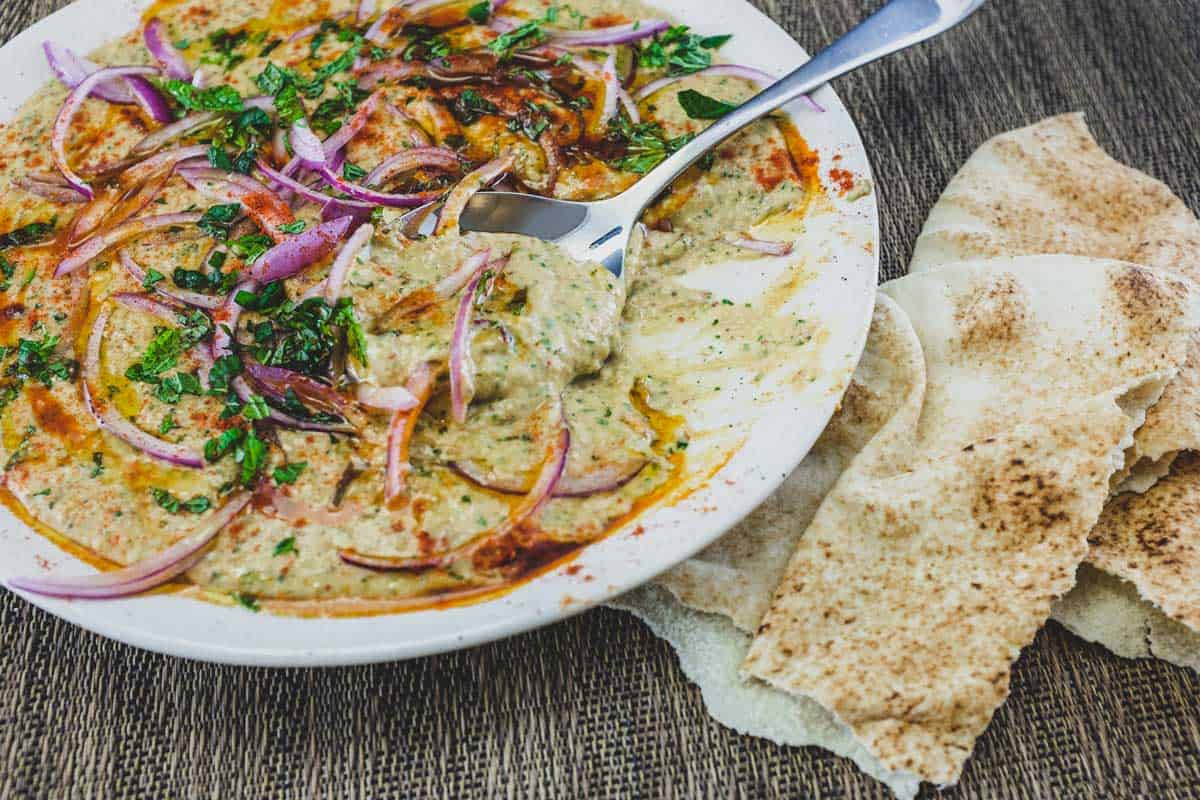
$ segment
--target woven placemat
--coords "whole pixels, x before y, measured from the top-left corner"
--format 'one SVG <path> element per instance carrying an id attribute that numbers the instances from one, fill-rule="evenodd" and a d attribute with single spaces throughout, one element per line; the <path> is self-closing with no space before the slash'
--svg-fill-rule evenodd
<path id="1" fill-rule="evenodd" d="M 204 665 L 145 653 L 78 630 L 0 591 L 0 798 L 192 797 L 681 798 L 885 797 L 885 792 L 846 762 L 819 750 L 783 748 L 724 729 L 705 715 L 699 692 L 681 676 L 671 650 L 625 614 L 600 609 L 544 630 L 466 652 L 398 664 L 315 671 L 245 669 Z M 900 275 L 925 215 L 959 164 L 986 137 L 1052 114 L 1083 109 L 1099 139 L 1116 157 L 1165 180 L 1195 208 L 1200 206 L 1199 3 L 1182 0 L 993 0 L 977 17 L 951 36 L 842 80 L 837 87 L 860 126 L 875 168 L 883 212 L 883 276 Z M 1200 677 L 1163 663 L 1122 661 L 1049 625 L 1022 657 L 1013 675 L 1013 691 L 970 761 L 960 786 L 943 794 L 958 798 L 1133 797 L 1185 798 L 1200 794 Z M 759 4 L 812 52 L 880 4 L 878 0 L 765 0 Z M 66 3 L 61 0 L 0 0 L 0 41 Z"/>

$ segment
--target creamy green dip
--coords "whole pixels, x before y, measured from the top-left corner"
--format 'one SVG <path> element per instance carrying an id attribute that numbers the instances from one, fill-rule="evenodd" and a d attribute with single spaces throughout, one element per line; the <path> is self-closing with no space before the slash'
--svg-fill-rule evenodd
<path id="1" fill-rule="evenodd" d="M 689 423 L 694 410 L 791 362 L 799 365 L 821 337 L 786 301 L 806 278 L 801 253 L 774 260 L 775 289 L 752 301 L 719 296 L 701 287 L 709 269 L 753 269 L 762 257 L 730 242 L 735 236 L 794 240 L 814 189 L 801 145 L 774 119 L 750 127 L 679 181 L 648 213 L 619 280 L 597 265 L 575 262 L 551 244 L 516 236 L 450 232 L 429 239 L 407 240 L 396 209 L 374 214 L 374 238 L 351 264 L 343 291 L 362 330 L 362 356 L 327 380 L 351 400 L 359 387 L 399 387 L 427 363 L 440 376 L 414 427 L 403 502 L 383 502 L 390 414 L 363 408 L 354 413 L 354 435 L 266 426 L 214 393 L 171 393 L 129 376 L 170 323 L 112 302 L 116 292 L 146 292 L 108 250 L 75 276 L 53 278 L 64 245 L 23 246 L 1 251 L 10 274 L 0 302 L 0 340 L 6 348 L 0 448 L 7 488 L 27 514 L 104 559 L 124 565 L 154 555 L 197 528 L 245 476 L 232 453 L 196 470 L 165 466 L 97 428 L 83 404 L 77 373 L 18 377 L 19 342 L 42 343 L 51 363 L 82 360 L 90 322 L 100 308 L 111 308 L 97 389 L 145 432 L 200 451 L 233 427 L 258 431 L 266 447 L 252 506 L 225 529 L 187 577 L 207 592 L 268 600 L 399 599 L 503 585 L 701 481 L 733 446 L 696 451 L 706 433 Z M 474 165 L 508 149 L 517 155 L 512 177 L 526 190 L 592 200 L 627 188 L 640 176 L 596 124 L 594 103 L 579 101 L 542 113 L 543 89 L 497 85 L 489 78 L 470 83 L 487 112 L 463 115 L 462 85 L 420 81 L 382 84 L 380 108 L 346 150 L 347 176 L 365 173 L 404 147 L 424 144 L 453 148 Z M 318 35 L 287 43 L 290 33 L 358 6 L 356 2 L 195 2 L 160 3 L 153 9 L 187 59 L 247 97 L 263 92 L 254 79 L 273 63 L 308 75 L 347 52 L 336 23 Z M 508 559 L 462 560 L 438 569 L 373 571 L 342 561 L 343 551 L 396 559 L 436 556 L 485 538 L 510 516 L 542 466 L 552 411 L 560 402 L 571 436 L 564 486 L 606 475 L 611 489 L 583 497 L 557 496 L 522 526 Z M 15 186 L 27 173 L 49 171 L 49 129 L 66 93 L 57 84 L 43 88 L 0 133 L 0 179 L 13 185 L 0 208 L 0 232 L 48 219 L 62 236 L 80 205 L 46 201 Z M 406 298 L 427 290 L 481 249 L 500 260 L 471 309 L 473 392 L 466 422 L 452 420 L 446 370 L 459 295 L 437 299 L 414 313 L 390 313 Z M 118 161 L 155 126 L 135 108 L 89 99 L 72 127 L 71 157 L 80 170 Z M 688 117 L 676 97 L 685 88 L 728 103 L 742 102 L 757 90 L 740 79 L 691 75 L 639 103 L 665 143 L 708 124 Z M 214 240 L 185 226 L 140 237 L 126 245 L 135 262 L 173 282 L 178 271 L 205 273 Z M 431 56 L 422 41 L 453 48 L 484 48 L 495 34 L 459 22 L 468 3 L 432 14 L 428 28 L 399 35 L 375 58 Z M 552 26 L 589 28 L 660 16 L 644 5 L 616 0 L 579 0 L 561 8 Z M 174 177 L 144 215 L 210 208 L 215 202 Z M 91 55 L 102 64 L 148 63 L 138 32 Z M 326 279 L 332 255 L 285 282 L 286 297 L 297 304 Z M 247 309 L 238 324 L 237 342 L 248 358 L 271 314 Z M 348 71 L 302 102 L 310 115 L 347 92 Z M 533 137 L 543 118 L 563 140 L 557 171 Z M 518 20 L 545 18 L 547 6 L 532 0 L 512 0 L 503 13 Z M 196 374 L 205 368 L 204 359 L 185 349 L 165 374 Z M 409 176 L 410 188 L 449 188 L 455 178 L 432 171 Z M 650 57 L 639 69 L 634 89 L 666 73 Z M 294 215 L 307 228 L 320 224 L 320 208 L 299 204 Z M 248 269 L 249 256 L 232 255 L 221 270 Z M 600 97 L 597 86 L 582 81 L 578 97 Z M 621 64 L 639 55 L 620 47 Z M 604 54 L 576 53 L 598 65 Z"/>

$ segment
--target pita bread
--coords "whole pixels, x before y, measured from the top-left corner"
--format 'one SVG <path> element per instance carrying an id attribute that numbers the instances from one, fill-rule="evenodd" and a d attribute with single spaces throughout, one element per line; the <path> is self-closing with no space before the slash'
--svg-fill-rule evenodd
<path id="1" fill-rule="evenodd" d="M 924 384 L 924 364 L 919 343 L 906 315 L 888 297 L 878 296 L 867 345 L 838 410 L 808 455 L 773 496 L 715 544 L 656 579 L 682 604 L 697 610 L 724 615 L 743 631 L 755 631 L 801 534 L 807 528 L 821 500 L 855 455 L 884 429 L 904 405 L 910 409 L 905 418 L 915 420 Z"/>
<path id="2" fill-rule="evenodd" d="M 1051 602 L 1070 588 L 1108 491 L 1108 483 L 1146 410 L 1185 359 L 1187 337 L 1199 321 L 1188 285 L 1167 275 L 1129 264 L 1054 256 L 964 263 L 894 281 L 882 288 L 908 315 L 925 354 L 926 386 L 918 418 L 893 429 L 898 434 L 883 446 L 867 445 L 829 493 L 796 550 L 744 663 L 745 672 L 785 691 L 814 698 L 845 722 L 884 767 L 944 785 L 956 781 L 973 745 L 1008 692 L 1010 665 L 1049 615 Z"/>
<path id="3" fill-rule="evenodd" d="M 999 136 L 984 144 L 965 164 L 933 209 L 915 249 L 911 270 L 918 273 L 964 257 L 1053 252 L 1120 258 L 1169 270 L 1200 281 L 1200 223 L 1182 201 L 1163 184 L 1110 158 L 1091 137 L 1081 114 L 1068 114 Z M 1171 553 L 1191 553 L 1200 547 L 1200 527 L 1188 521 L 1200 490 L 1200 473 L 1190 461 L 1160 489 L 1150 487 L 1167 473 L 1179 450 L 1200 448 L 1200 344 L 1193 338 L 1185 366 L 1148 413 L 1130 460 L 1138 460 L 1120 488 L 1151 493 L 1145 500 L 1114 498 L 1117 509 L 1105 513 L 1091 559 L 1096 565 L 1137 586 L 1102 579 L 1091 570 L 1081 570 L 1078 588 L 1055 608 L 1054 617 L 1076 633 L 1125 657 L 1149 657 L 1151 653 L 1183 665 L 1200 663 L 1200 635 L 1190 634 L 1184 625 L 1200 631 L 1196 614 L 1180 612 L 1180 605 L 1195 609 L 1196 559 L 1171 559 L 1139 531 L 1142 526 L 1171 527 Z M 1168 611 L 1175 622 L 1139 598 L 1144 597 Z M 1160 632 L 1165 640 L 1156 646 L 1154 632 Z"/>
<path id="4" fill-rule="evenodd" d="M 1200 282 L 1200 221 L 1166 185 L 1111 158 L 1092 137 L 1081 114 L 1067 114 L 994 137 L 979 148 L 954 177 L 931 212 L 915 247 L 910 274 L 967 259 L 1046 253 L 1056 253 L 1115 259 L 1166 269 Z M 1193 342 L 1188 364 L 1168 389 L 1137 434 L 1127 469 L 1118 474 L 1124 489 L 1143 491 L 1163 475 L 1178 451 L 1200 447 L 1200 337 Z"/>
<path id="5" fill-rule="evenodd" d="M 620 597 L 612 606 L 632 613 L 648 625 L 653 633 L 668 642 L 677 653 L 683 673 L 699 687 L 708 713 L 720 723 L 741 733 L 757 736 L 785 746 L 816 746 L 850 759 L 865 773 L 885 784 L 900 800 L 909 800 L 916 796 L 920 783 L 915 776 L 886 770 L 832 714 L 810 699 L 790 696 L 757 682 L 743 682 L 738 675 L 739 667 L 750 645 L 751 636 L 737 629 L 726 617 L 695 611 L 685 607 L 659 587 L 649 586 Z"/>

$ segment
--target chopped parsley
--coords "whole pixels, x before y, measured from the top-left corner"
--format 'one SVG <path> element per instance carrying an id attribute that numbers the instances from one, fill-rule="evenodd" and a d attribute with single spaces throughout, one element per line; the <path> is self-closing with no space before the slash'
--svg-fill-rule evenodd
<path id="1" fill-rule="evenodd" d="M 189 82 L 176 79 L 169 79 L 163 83 L 163 87 L 186 111 L 227 112 L 241 112 L 244 108 L 244 100 L 234 87 L 222 84 L 199 90 Z"/>
<path id="2" fill-rule="evenodd" d="M 92 453 L 92 458 L 93 466 L 89 474 L 89 478 L 96 478 L 103 474 L 105 467 L 103 463 L 103 453 L 98 451 Z"/>
<path id="3" fill-rule="evenodd" d="M 229 242 L 230 251 L 247 263 L 253 263 L 274 246 L 273 240 L 265 234 L 258 233 L 245 235 Z"/>
<path id="4" fill-rule="evenodd" d="M 543 24 L 556 22 L 558 17 L 558 6 L 550 6 L 543 17 L 529 21 L 512 30 L 502 34 L 487 45 L 488 50 L 503 59 L 509 58 L 514 51 L 525 49 L 539 45 L 545 41 L 547 36 L 542 28 Z"/>
<path id="5" fill-rule="evenodd" d="M 277 226 L 277 229 L 281 232 L 294 235 L 303 232 L 306 227 L 306 221 L 298 219 L 295 221 Z"/>
<path id="6" fill-rule="evenodd" d="M 260 611 L 259 603 L 256 597 L 252 595 L 243 593 L 234 593 L 233 596 L 237 603 L 249 611 L 256 613 Z"/>
<path id="7" fill-rule="evenodd" d="M 711 65 L 711 51 L 719 48 L 733 37 L 729 35 L 703 37 L 691 32 L 687 25 L 679 25 L 671 28 L 643 47 L 639 54 L 639 65 L 651 69 L 666 69 L 670 75 L 685 75 L 705 69 Z"/>
<path id="8" fill-rule="evenodd" d="M 212 508 L 212 501 L 207 497 L 198 495 L 186 500 L 182 500 L 164 489 L 153 487 L 149 490 L 156 503 L 170 513 L 175 514 L 185 511 L 196 514 L 202 513 Z"/>
<path id="9" fill-rule="evenodd" d="M 224 241 L 228 239 L 231 228 L 241 212 L 241 207 L 240 203 L 212 205 L 205 211 L 197 225 L 202 231 L 218 241 Z"/>
<path id="10" fill-rule="evenodd" d="M 273 551 L 273 555 L 277 557 L 289 554 L 293 554 L 297 552 L 296 543 L 296 538 L 292 536 L 279 541 L 276 545 Z"/>
<path id="11" fill-rule="evenodd" d="M 50 220 L 34 222 L 20 227 L 6 233 L 0 234 L 0 251 L 18 247 L 23 247 L 47 241 L 53 233 L 57 222 L 56 217 Z"/>
<path id="12" fill-rule="evenodd" d="M 165 275 L 153 268 L 148 269 L 141 285 L 148 290 L 152 289 L 158 283 L 165 279 Z"/>
<path id="13" fill-rule="evenodd" d="M 499 108 L 472 89 L 466 89 L 455 98 L 452 106 L 452 110 L 456 118 L 464 125 L 470 125 L 485 115 L 499 114 Z"/>
<path id="14" fill-rule="evenodd" d="M 294 484 L 307 466 L 307 461 L 299 461 L 297 462 L 291 462 L 281 467 L 274 468 L 272 475 L 275 481 L 278 485 L 289 484 Z"/>
<path id="15" fill-rule="evenodd" d="M 710 97 L 691 89 L 687 89 L 678 93 L 678 102 L 690 119 L 712 120 L 718 119 L 724 116 L 734 109 L 735 105 Z"/>
<path id="16" fill-rule="evenodd" d="M 620 115 L 611 124 L 611 135 L 620 141 L 625 145 L 625 154 L 612 162 L 613 167 L 638 174 L 646 174 L 656 167 L 670 155 L 686 144 L 693 138 L 693 134 L 687 134 L 668 140 L 658 123 L 646 122 L 635 125 Z"/>

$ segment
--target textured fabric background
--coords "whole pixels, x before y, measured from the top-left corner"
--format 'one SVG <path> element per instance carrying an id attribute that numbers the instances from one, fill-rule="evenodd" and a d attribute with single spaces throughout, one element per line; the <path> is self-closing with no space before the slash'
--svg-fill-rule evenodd
<path id="1" fill-rule="evenodd" d="M 883 797 L 885 792 L 846 763 L 820 750 L 785 749 L 723 729 L 705 715 L 698 691 L 682 678 L 671 651 L 628 616 L 603 610 L 489 647 L 406 663 L 319 671 L 272 671 L 209 666 L 143 653 L 73 628 L 0 591 L 0 798 L 214 797 L 650 798 Z M 1195 208 L 1200 206 L 1200 65 L 1200 2 L 1180 0 L 991 0 L 989 7 L 953 35 L 842 80 L 837 87 L 859 123 L 874 163 L 883 210 L 883 278 L 901 274 L 924 216 L 960 162 L 987 136 L 1055 113 L 1083 109 L 1099 138 L 1117 157 L 1165 180 Z M 1200 677 L 1162 663 L 1121 661 L 1050 624 L 1016 666 L 1012 696 L 983 738 L 960 786 L 943 794 L 954 798 L 1200 797 Z M 811 53 L 880 3 L 876 0 L 759 0 Z M 66 3 L 62 0 L 0 0 L 0 41 Z"/>

